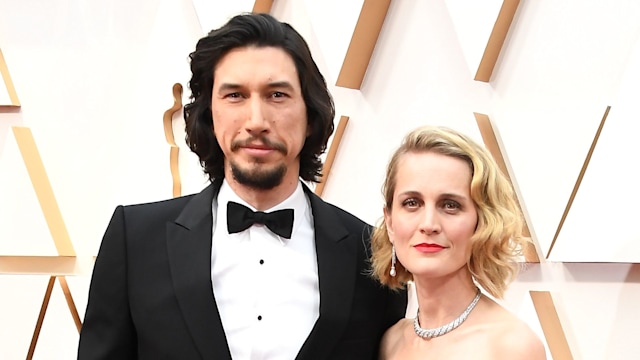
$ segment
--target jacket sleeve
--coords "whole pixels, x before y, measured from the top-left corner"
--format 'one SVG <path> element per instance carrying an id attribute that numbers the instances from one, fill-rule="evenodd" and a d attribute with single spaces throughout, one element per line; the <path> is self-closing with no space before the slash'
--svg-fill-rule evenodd
<path id="1" fill-rule="evenodd" d="M 408 303 L 408 298 L 407 287 L 396 291 L 388 289 L 386 290 L 389 292 L 387 310 L 385 318 L 386 322 L 386 327 L 387 329 L 392 326 L 398 321 L 406 316 L 407 307 Z"/>
<path id="2" fill-rule="evenodd" d="M 111 359 L 136 359 L 136 335 L 130 312 L 128 299 L 126 238 L 124 208 L 119 205 L 115 210 L 102 240 L 93 270 L 84 320 L 81 330 L 78 351 L 78 360 Z"/>

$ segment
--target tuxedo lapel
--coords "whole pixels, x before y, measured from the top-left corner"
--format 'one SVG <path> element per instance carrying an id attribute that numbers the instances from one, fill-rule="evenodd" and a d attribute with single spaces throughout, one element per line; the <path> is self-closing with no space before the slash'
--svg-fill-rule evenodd
<path id="1" fill-rule="evenodd" d="M 299 353 L 296 359 L 323 359 L 327 358 L 344 331 L 349 318 L 355 284 L 357 268 L 357 242 L 347 239 L 350 235 L 346 228 L 344 228 L 336 210 L 331 206 L 323 201 L 304 186 L 305 191 L 310 200 L 315 230 L 315 240 L 317 256 L 320 296 L 319 318 Z"/>
<path id="2" fill-rule="evenodd" d="M 203 359 L 231 359 L 222 324 L 215 301 L 211 280 L 212 213 L 212 200 L 217 193 L 221 182 L 216 182 L 192 198 L 175 221 L 167 223 L 167 243 L 172 280 L 180 308 L 192 337 Z"/>

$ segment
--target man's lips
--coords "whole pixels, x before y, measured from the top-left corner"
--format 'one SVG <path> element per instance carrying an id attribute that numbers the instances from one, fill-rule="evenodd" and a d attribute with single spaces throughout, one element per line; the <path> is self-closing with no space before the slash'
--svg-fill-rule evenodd
<path id="1" fill-rule="evenodd" d="M 258 144 L 250 144 L 248 145 L 247 145 L 241 147 L 247 149 L 266 150 L 275 150 L 271 147 L 266 145 Z"/>
<path id="2" fill-rule="evenodd" d="M 240 148 L 252 155 L 257 156 L 262 155 L 266 155 L 274 151 L 275 151 L 275 149 L 271 147 L 264 145 L 246 145 L 248 146 L 243 146 Z"/>
<path id="3" fill-rule="evenodd" d="M 243 149 L 254 150 L 275 150 L 275 149 L 269 146 L 263 145 L 248 145 L 242 147 Z"/>
<path id="4" fill-rule="evenodd" d="M 413 246 L 415 249 L 421 252 L 426 253 L 435 253 L 443 250 L 447 248 L 437 244 L 420 243 Z"/>

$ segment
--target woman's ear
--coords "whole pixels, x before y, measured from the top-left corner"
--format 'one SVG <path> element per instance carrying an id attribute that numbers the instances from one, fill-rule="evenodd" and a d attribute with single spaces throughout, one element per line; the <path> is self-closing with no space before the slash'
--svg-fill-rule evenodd
<path id="1" fill-rule="evenodd" d="M 388 211 L 386 207 L 383 207 L 384 219 L 385 226 L 390 239 L 391 241 L 391 235 L 393 235 L 393 229 L 391 215 L 389 211 Z"/>

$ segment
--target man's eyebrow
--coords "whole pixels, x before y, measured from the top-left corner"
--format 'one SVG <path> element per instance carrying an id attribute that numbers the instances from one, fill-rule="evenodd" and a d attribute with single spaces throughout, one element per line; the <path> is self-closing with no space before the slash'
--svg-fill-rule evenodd
<path id="1" fill-rule="evenodd" d="M 266 84 L 267 89 L 268 88 L 284 88 L 293 90 L 294 88 L 292 84 L 288 81 L 273 81 L 275 82 L 270 82 Z M 222 83 L 219 88 L 218 91 L 222 91 L 237 90 L 243 88 L 243 86 L 239 84 L 233 83 Z"/>
<path id="2" fill-rule="evenodd" d="M 219 87 L 219 91 L 223 91 L 234 90 L 240 89 L 242 86 L 238 84 L 230 83 L 224 83 Z"/>
<path id="3" fill-rule="evenodd" d="M 271 82 L 267 84 L 268 87 L 273 88 L 285 88 L 292 89 L 294 88 L 292 84 L 288 81 L 274 81 L 276 82 Z"/>

